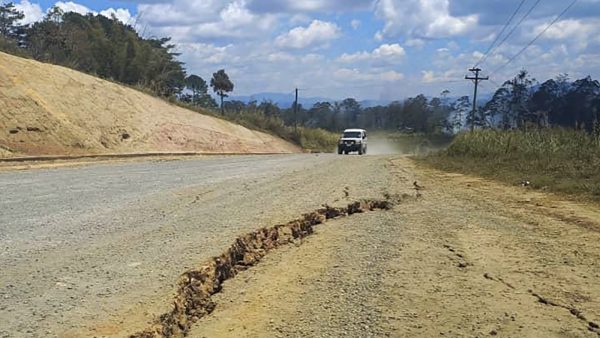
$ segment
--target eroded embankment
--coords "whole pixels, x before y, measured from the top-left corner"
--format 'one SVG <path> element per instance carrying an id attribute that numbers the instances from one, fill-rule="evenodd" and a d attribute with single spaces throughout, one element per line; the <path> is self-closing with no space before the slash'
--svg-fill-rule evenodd
<path id="1" fill-rule="evenodd" d="M 316 211 L 304 215 L 299 219 L 283 224 L 257 230 L 240 237 L 224 253 L 204 264 L 200 268 L 188 271 L 181 275 L 177 283 L 177 290 L 171 311 L 161 315 L 153 325 L 144 331 L 133 334 L 129 338 L 174 337 L 184 337 L 195 321 L 212 312 L 216 305 L 210 297 L 220 291 L 223 282 L 233 277 L 238 273 L 254 265 L 262 259 L 268 251 L 305 237 L 313 233 L 313 227 L 331 219 L 374 210 L 389 210 L 396 202 L 387 196 L 386 200 L 365 200 L 348 204 L 346 207 L 337 208 L 326 206 Z"/>

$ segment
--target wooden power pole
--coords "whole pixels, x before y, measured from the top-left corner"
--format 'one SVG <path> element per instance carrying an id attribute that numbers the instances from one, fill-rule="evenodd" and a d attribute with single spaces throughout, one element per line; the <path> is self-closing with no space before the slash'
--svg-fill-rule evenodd
<path id="1" fill-rule="evenodd" d="M 298 88 L 296 88 L 295 91 L 294 112 L 294 130 L 297 134 L 297 119 L 298 101 Z"/>
<path id="2" fill-rule="evenodd" d="M 474 89 L 473 108 L 471 114 L 471 119 L 470 130 L 473 131 L 474 129 L 474 125 L 476 113 L 477 105 L 477 100 L 478 86 L 480 81 L 489 80 L 489 77 L 480 77 L 479 74 L 482 70 L 480 68 L 474 67 L 468 70 L 472 72 L 476 75 L 474 77 L 470 76 L 465 76 L 465 79 L 469 80 L 473 80 L 475 85 Z"/>

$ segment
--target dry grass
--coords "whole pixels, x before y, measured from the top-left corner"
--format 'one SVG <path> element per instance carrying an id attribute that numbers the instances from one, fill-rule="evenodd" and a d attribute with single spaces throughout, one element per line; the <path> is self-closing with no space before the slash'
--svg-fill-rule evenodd
<path id="1" fill-rule="evenodd" d="M 505 131 L 483 130 L 459 135 L 447 149 L 421 159 L 427 163 L 441 169 L 476 174 L 497 179 L 513 184 L 529 181 L 534 188 L 587 197 L 600 200 L 600 139 L 582 131 L 558 129 L 544 129 L 531 131 Z"/>

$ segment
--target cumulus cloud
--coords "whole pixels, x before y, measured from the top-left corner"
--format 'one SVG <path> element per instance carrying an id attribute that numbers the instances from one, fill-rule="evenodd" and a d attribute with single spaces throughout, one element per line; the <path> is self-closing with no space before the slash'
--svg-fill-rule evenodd
<path id="1" fill-rule="evenodd" d="M 274 14 L 257 14 L 248 9 L 245 0 L 224 1 L 216 0 L 193 1 L 187 0 L 173 0 L 172 2 L 160 3 L 146 3 L 138 5 L 138 11 L 141 17 L 140 23 L 151 28 L 152 34 L 170 36 L 177 42 L 193 42 L 199 39 L 207 39 L 214 40 L 222 38 L 239 39 L 259 38 L 275 26 L 278 19 Z"/>
<path id="2" fill-rule="evenodd" d="M 116 8 L 118 9 L 110 8 L 106 9 L 98 13 L 83 5 L 70 1 L 65 2 L 63 1 L 59 1 L 52 5 L 59 8 L 64 12 L 74 12 L 83 15 L 90 13 L 95 15 L 99 14 L 111 18 L 114 16 L 120 21 L 127 24 L 131 21 L 132 17 L 128 9 Z M 15 4 L 16 9 L 24 13 L 25 17 L 20 23 L 25 25 L 40 21 L 44 18 L 49 9 L 45 13 L 39 3 L 33 3 L 28 0 L 23 0 L 20 2 Z"/>
<path id="3" fill-rule="evenodd" d="M 128 9 L 118 8 L 116 9 L 112 8 L 108 8 L 108 9 L 100 11 L 99 14 L 105 16 L 109 18 L 111 18 L 115 17 L 115 18 L 123 23 L 127 24 L 131 24 L 132 19 L 133 19 L 131 14 Z"/>
<path id="4" fill-rule="evenodd" d="M 312 47 L 318 47 L 327 45 L 330 42 L 340 36 L 341 30 L 337 24 L 318 20 L 313 20 L 308 27 L 299 26 L 292 29 L 288 32 L 278 36 L 275 41 L 277 46 L 286 48 L 301 49 Z"/>
<path id="5" fill-rule="evenodd" d="M 18 23 L 20 24 L 27 25 L 41 20 L 44 18 L 45 14 L 40 5 L 36 3 L 32 3 L 28 0 L 24 0 L 19 3 L 16 3 L 15 6 L 16 9 L 24 14 L 25 18 Z"/>
<path id="6" fill-rule="evenodd" d="M 378 0 L 375 7 L 375 12 L 377 17 L 384 21 L 384 28 L 382 33 L 389 37 L 408 36 L 412 38 L 442 38 L 464 34 L 476 26 L 478 19 L 476 15 L 472 15 L 457 17 L 451 15 L 449 9 L 449 0 Z"/>
<path id="7" fill-rule="evenodd" d="M 67 2 L 59 1 L 55 3 L 55 7 L 59 7 L 62 11 L 67 12 L 74 12 L 83 15 L 94 12 L 85 6 L 69 1 Z"/>
<path id="8" fill-rule="evenodd" d="M 600 19 L 591 19 L 587 20 L 575 19 L 566 19 L 557 22 L 546 31 L 543 36 L 543 39 L 548 40 L 562 41 L 571 45 L 579 50 L 585 49 L 590 44 L 600 44 L 600 37 L 597 32 L 600 32 Z M 537 25 L 531 30 L 529 35 L 537 36 L 540 33 L 547 27 L 547 24 L 540 24 L 542 25 Z"/>
<path id="9" fill-rule="evenodd" d="M 354 63 L 362 61 L 382 61 L 388 63 L 398 63 L 403 60 L 403 58 L 406 54 L 404 48 L 398 44 L 383 44 L 371 52 L 362 51 L 350 54 L 345 53 L 340 56 L 337 60 L 343 63 Z"/>
<path id="10" fill-rule="evenodd" d="M 369 9 L 373 1 L 374 0 L 288 0 L 250 0 L 248 6 L 252 10 L 257 12 L 280 13 L 305 12 L 319 12 L 323 11 L 328 12 L 343 12 Z"/>

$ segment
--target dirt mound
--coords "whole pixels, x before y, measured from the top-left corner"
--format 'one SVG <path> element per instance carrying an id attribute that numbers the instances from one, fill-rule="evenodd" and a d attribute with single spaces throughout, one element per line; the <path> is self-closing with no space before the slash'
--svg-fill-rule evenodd
<path id="1" fill-rule="evenodd" d="M 251 130 L 229 122 L 181 108 L 135 90 L 62 67 L 38 62 L 0 53 L 0 157 L 20 155 L 67 155 L 150 152 L 264 153 L 280 153 L 299 152 L 299 148 L 274 136 Z"/>

